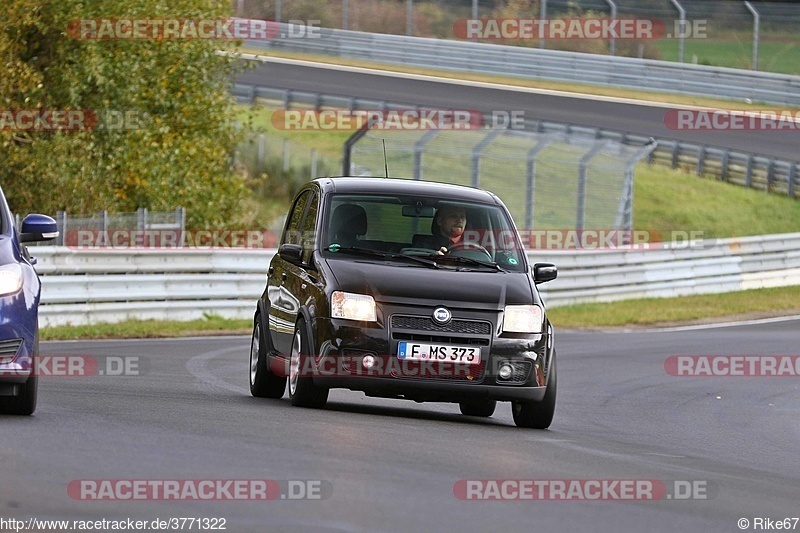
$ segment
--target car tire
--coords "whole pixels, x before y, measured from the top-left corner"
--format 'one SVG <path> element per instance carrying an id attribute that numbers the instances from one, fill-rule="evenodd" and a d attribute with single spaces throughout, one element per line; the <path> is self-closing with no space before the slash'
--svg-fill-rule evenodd
<path id="1" fill-rule="evenodd" d="M 484 417 L 491 417 L 494 413 L 497 403 L 495 400 L 475 400 L 471 401 L 460 402 L 459 407 L 462 414 L 467 416 Z"/>
<path id="2" fill-rule="evenodd" d="M 322 409 L 328 400 L 329 389 L 319 387 L 313 383 L 313 376 L 303 376 L 311 367 L 308 356 L 311 352 L 304 320 L 300 319 L 297 323 L 294 334 L 290 357 L 289 397 L 293 406 Z"/>
<path id="3" fill-rule="evenodd" d="M 512 412 L 514 421 L 517 427 L 537 429 L 546 429 L 551 425 L 554 415 L 556 400 L 557 384 L 556 355 L 554 351 L 550 367 L 549 375 L 544 398 L 540 401 L 536 402 L 512 402 Z"/>
<path id="4" fill-rule="evenodd" d="M 281 377 L 274 374 L 269 367 L 266 346 L 266 338 L 261 323 L 260 316 L 256 316 L 251 341 L 250 364 L 250 391 L 252 396 L 257 397 L 277 399 L 281 398 L 284 394 L 286 387 L 286 377 Z"/>

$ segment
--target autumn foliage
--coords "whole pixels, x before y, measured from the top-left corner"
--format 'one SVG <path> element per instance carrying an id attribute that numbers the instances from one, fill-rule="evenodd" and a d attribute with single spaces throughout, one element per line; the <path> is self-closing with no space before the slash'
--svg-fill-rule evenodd
<path id="1" fill-rule="evenodd" d="M 236 65 L 215 53 L 220 43 L 208 40 L 82 40 L 68 34 L 68 27 L 77 20 L 111 18 L 214 18 L 230 16 L 230 5 L 214 0 L 185 0 L 175 3 L 152 0 L 4 0 L 5 26 L 0 33 L 0 50 L 4 71 L 0 79 L 0 123 L 0 182 L 14 211 L 54 213 L 67 208 L 72 213 L 88 213 L 100 210 L 131 211 L 141 207 L 162 211 L 185 206 L 189 224 L 194 227 L 223 224 L 235 217 L 246 188 L 243 178 L 232 167 L 232 154 L 238 141 L 234 126 L 229 84 Z M 94 119 L 86 128 L 44 130 L 27 127 L 25 120 L 12 121 L 32 111 L 42 114 L 66 110 L 80 110 Z"/>

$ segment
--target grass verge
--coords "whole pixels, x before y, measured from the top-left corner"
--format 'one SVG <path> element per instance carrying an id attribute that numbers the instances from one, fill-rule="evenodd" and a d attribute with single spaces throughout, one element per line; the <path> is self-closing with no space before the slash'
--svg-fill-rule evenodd
<path id="1" fill-rule="evenodd" d="M 183 322 L 177 321 L 132 320 L 116 323 L 101 323 L 90 325 L 46 327 L 40 329 L 40 339 L 44 341 L 50 340 L 91 339 L 152 338 L 162 338 L 192 336 L 231 334 L 250 334 L 252 327 L 252 319 L 228 319 L 208 314 L 206 318 Z"/>
<path id="2" fill-rule="evenodd" d="M 701 232 L 704 238 L 722 238 L 800 232 L 800 201 L 781 195 L 760 191 L 710 178 L 706 178 L 664 166 L 643 164 L 636 166 L 634 196 L 634 228 L 638 230 L 656 230 L 666 235 L 673 231 L 692 231 Z"/>
<path id="3" fill-rule="evenodd" d="M 585 328 L 635 326 L 666 326 L 693 323 L 707 323 L 723 321 L 795 315 L 800 314 L 800 286 L 792 286 L 778 288 L 758 289 L 721 294 L 699 295 L 671 298 L 655 298 L 604 303 L 579 304 L 548 309 L 548 317 L 556 328 Z"/>

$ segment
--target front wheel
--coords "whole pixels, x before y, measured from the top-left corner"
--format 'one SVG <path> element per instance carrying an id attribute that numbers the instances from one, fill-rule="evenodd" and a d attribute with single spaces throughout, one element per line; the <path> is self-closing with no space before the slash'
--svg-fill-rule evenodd
<path id="1" fill-rule="evenodd" d="M 556 355 L 554 351 L 544 398 L 538 402 L 512 402 L 512 411 L 514 422 L 518 427 L 538 429 L 547 429 L 551 424 L 554 416 L 557 388 Z"/>
<path id="2" fill-rule="evenodd" d="M 251 394 L 255 397 L 260 397 L 278 399 L 283 396 L 286 386 L 286 378 L 278 376 L 271 372 L 267 359 L 266 346 L 264 334 L 258 315 L 255 320 L 251 342 L 250 363 L 250 388 Z"/>
<path id="3" fill-rule="evenodd" d="M 296 326 L 291 350 L 290 361 L 289 395 L 292 405 L 311 408 L 323 408 L 328 400 L 329 389 L 319 387 L 314 384 L 312 376 L 302 374 L 310 374 L 312 369 L 311 362 L 309 358 L 310 346 L 307 336 L 304 320 L 300 319 Z"/>

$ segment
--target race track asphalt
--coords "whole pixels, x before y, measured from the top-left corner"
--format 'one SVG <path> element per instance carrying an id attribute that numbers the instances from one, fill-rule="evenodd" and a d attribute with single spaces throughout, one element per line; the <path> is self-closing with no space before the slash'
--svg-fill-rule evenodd
<path id="1" fill-rule="evenodd" d="M 606 531 L 613 532 L 738 531 L 738 519 L 796 517 L 800 509 L 800 462 L 797 455 L 800 438 L 800 382 L 797 377 L 674 377 L 665 372 L 664 361 L 671 355 L 798 355 L 800 320 L 687 330 L 615 332 L 557 331 L 559 391 L 556 419 L 549 431 L 514 428 L 509 405 L 501 403 L 492 419 L 463 417 L 456 406 L 368 398 L 360 393 L 334 390 L 324 411 L 292 407 L 287 399 L 267 400 L 250 397 L 247 384 L 249 339 L 244 337 L 41 343 L 44 355 L 139 358 L 141 375 L 41 378 L 39 410 L 30 418 L 0 417 L 0 517 L 79 520 L 132 518 L 225 517 L 228 531 Z M 326 499 L 293 501 L 84 501 L 66 491 L 71 481 L 90 479 L 231 479 L 318 480 L 327 488 Z M 464 501 L 454 497 L 454 485 L 467 479 L 658 480 L 670 488 L 675 480 L 704 482 L 710 499 L 639 501 Z"/>

